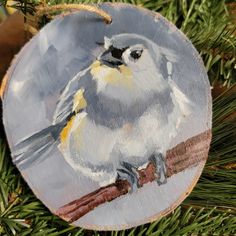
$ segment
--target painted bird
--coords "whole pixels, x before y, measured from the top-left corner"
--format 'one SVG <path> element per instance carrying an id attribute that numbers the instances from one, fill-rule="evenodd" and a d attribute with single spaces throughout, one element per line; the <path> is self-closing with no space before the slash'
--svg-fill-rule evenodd
<path id="1" fill-rule="evenodd" d="M 51 126 L 36 133 L 17 144 L 13 151 L 14 162 L 21 168 L 25 168 L 46 157 L 56 144 L 64 158 L 74 170 L 85 175 L 103 186 L 113 182 L 118 179 L 127 179 L 131 185 L 131 192 L 138 187 L 138 169 L 145 166 L 150 161 L 155 164 L 158 177 L 158 184 L 166 183 L 165 156 L 171 141 L 178 133 L 179 126 L 191 112 L 192 103 L 178 87 L 172 79 L 173 64 L 177 62 L 178 58 L 173 51 L 159 46 L 147 38 L 136 34 L 118 34 L 110 38 L 104 37 L 104 51 L 88 68 L 78 73 L 66 86 L 59 97 Z"/>

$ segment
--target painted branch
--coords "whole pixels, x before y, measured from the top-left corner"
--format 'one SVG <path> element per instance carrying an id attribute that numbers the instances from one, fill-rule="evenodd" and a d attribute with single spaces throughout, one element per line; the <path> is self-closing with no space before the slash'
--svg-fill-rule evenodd
<path id="1" fill-rule="evenodd" d="M 167 178 L 182 171 L 187 168 L 192 167 L 207 159 L 211 138 L 211 129 L 205 132 L 191 138 L 186 141 L 179 144 L 173 148 L 167 151 L 166 156 Z M 117 180 L 116 182 L 105 187 L 101 188 L 67 204 L 58 209 L 55 213 L 56 214 L 65 220 L 69 222 L 73 222 L 77 220 L 92 210 L 96 207 L 102 204 L 113 200 L 119 197 L 128 193 L 130 188 L 129 182 L 125 180 Z M 149 163 L 145 169 L 139 170 L 139 181 L 140 187 L 149 182 L 155 181 L 158 177 L 155 173 L 155 168 L 153 164 Z"/>

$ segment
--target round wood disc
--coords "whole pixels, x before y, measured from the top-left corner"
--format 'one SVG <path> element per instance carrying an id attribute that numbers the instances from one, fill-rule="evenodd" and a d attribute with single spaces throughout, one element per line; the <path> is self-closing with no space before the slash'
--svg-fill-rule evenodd
<path id="1" fill-rule="evenodd" d="M 178 29 L 159 14 L 127 4 L 102 4 L 98 6 L 112 17 L 112 23 L 108 24 L 99 16 L 91 12 L 81 11 L 58 17 L 48 24 L 23 48 L 14 61 L 6 76 L 3 98 L 3 121 L 13 161 L 36 196 L 53 212 L 74 225 L 97 230 L 121 230 L 156 220 L 170 212 L 184 200 L 197 182 L 207 158 L 211 137 L 211 113 L 212 105 L 209 81 L 202 60 L 191 43 Z"/>

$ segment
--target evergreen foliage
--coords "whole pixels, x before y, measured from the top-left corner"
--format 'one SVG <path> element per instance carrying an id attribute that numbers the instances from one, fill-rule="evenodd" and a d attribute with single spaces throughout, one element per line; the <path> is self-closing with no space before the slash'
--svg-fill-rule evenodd
<path id="1" fill-rule="evenodd" d="M 205 63 L 212 86 L 216 86 L 219 82 L 229 88 L 213 100 L 213 137 L 209 157 L 200 180 L 190 195 L 174 212 L 158 221 L 129 230 L 105 233 L 85 230 L 71 226 L 57 217 L 52 215 L 34 195 L 21 177 L 18 170 L 13 166 L 5 139 L 1 135 L 0 154 L 0 235 L 18 235 L 22 236 L 29 235 L 46 235 L 50 236 L 59 235 L 110 235 L 114 236 L 129 235 L 201 235 L 236 235 L 236 115 L 236 29 L 235 18 L 229 13 L 232 6 L 236 8 L 236 4 L 232 1 L 216 0 L 125 0 L 121 2 L 132 3 L 159 12 L 175 24 L 188 36 L 200 53 Z M 13 5 L 25 13 L 34 14 L 38 5 L 43 3 L 40 0 L 19 0 Z M 94 3 L 94 1 L 60 0 L 51 0 L 44 3 L 50 5 L 65 3 Z M 6 0 L 0 0 L 2 4 L 6 4 Z"/>

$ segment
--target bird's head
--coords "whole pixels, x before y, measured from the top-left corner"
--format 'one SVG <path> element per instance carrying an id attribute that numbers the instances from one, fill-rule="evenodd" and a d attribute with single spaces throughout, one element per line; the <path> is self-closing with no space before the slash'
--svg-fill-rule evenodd
<path id="1" fill-rule="evenodd" d="M 97 92 L 121 101 L 127 104 L 135 100 L 143 99 L 152 93 L 157 93 L 164 90 L 168 84 L 166 80 L 164 79 L 160 69 L 163 53 L 158 46 L 148 39 L 142 36 L 134 34 L 119 34 L 110 38 L 104 37 L 104 51 L 92 65 L 91 68 L 91 73 L 93 77 L 97 82 Z"/>

